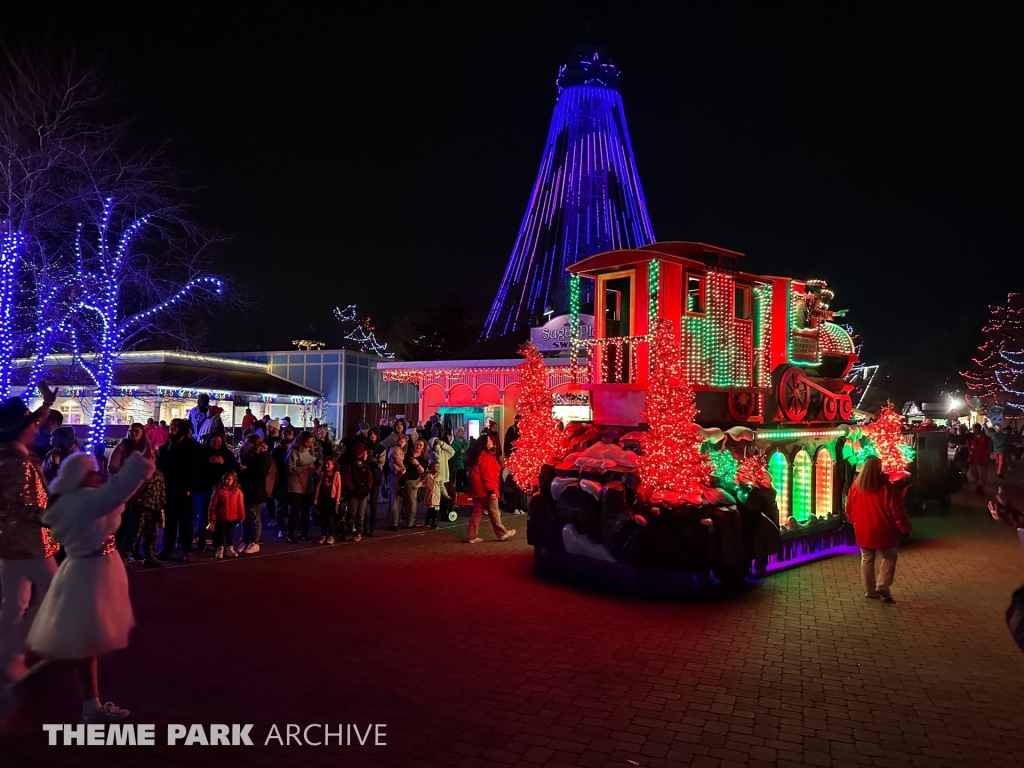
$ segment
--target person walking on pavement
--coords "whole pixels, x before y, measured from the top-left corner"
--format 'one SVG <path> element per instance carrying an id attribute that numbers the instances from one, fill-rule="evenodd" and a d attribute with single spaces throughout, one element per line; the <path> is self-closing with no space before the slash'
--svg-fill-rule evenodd
<path id="1" fill-rule="evenodd" d="M 968 445 L 969 450 L 968 457 L 968 481 L 974 483 L 977 495 L 984 495 L 992 449 L 992 440 L 984 433 L 981 424 L 974 424 L 973 433 Z"/>
<path id="2" fill-rule="evenodd" d="M 880 459 L 876 456 L 869 456 L 851 487 L 847 498 L 846 513 L 854 528 L 857 545 L 861 548 L 862 560 L 862 585 L 866 598 L 893 602 L 890 590 L 895 574 L 900 535 L 911 533 L 911 524 L 904 507 L 903 492 L 896 488 L 882 472 Z M 875 568 L 876 550 L 881 551 L 882 560 L 877 577 Z"/>
<path id="3" fill-rule="evenodd" d="M 993 425 L 991 421 L 987 421 L 988 426 L 984 430 L 986 436 L 990 439 L 992 446 L 992 452 L 995 458 L 995 471 L 998 478 L 1003 480 L 1008 455 L 1011 445 L 1011 436 L 1004 431 L 1002 426 L 998 424 Z"/>
<path id="4" fill-rule="evenodd" d="M 488 516 L 496 539 L 500 541 L 506 541 L 516 534 L 515 528 L 506 530 L 502 524 L 498 501 L 500 486 L 500 466 L 494 455 L 496 448 L 493 438 L 489 432 L 484 432 L 473 444 L 467 453 L 466 462 L 468 469 L 468 491 L 473 500 L 473 505 L 467 532 L 467 542 L 471 544 L 479 544 L 484 540 L 478 535 L 479 525 L 485 512 Z"/>

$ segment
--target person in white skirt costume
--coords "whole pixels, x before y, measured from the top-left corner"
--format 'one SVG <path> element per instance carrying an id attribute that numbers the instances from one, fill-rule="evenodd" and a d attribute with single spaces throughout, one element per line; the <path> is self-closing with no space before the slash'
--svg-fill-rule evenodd
<path id="1" fill-rule="evenodd" d="M 116 553 L 114 534 L 118 528 L 125 504 L 154 472 L 155 464 L 140 453 L 132 454 L 117 474 L 104 484 L 92 453 L 82 452 L 65 458 L 50 489 L 50 503 L 41 520 L 62 544 L 67 556 L 58 569 L 28 634 L 26 646 L 49 660 L 72 660 L 75 664 L 75 675 L 83 703 L 82 723 L 100 723 L 123 719 L 130 713 L 109 702 L 101 705 L 98 694 L 97 655 L 127 646 L 134 619 L 129 597 L 126 568 Z"/>

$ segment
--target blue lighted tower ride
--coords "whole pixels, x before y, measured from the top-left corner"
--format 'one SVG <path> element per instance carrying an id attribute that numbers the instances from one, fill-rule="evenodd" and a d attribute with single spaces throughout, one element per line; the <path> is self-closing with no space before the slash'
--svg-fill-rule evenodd
<path id="1" fill-rule="evenodd" d="M 558 96 L 538 176 L 509 262 L 482 333 L 483 338 L 501 336 L 521 329 L 548 310 L 563 311 L 568 309 L 567 267 L 586 257 L 608 250 L 638 247 L 655 242 L 633 156 L 620 95 L 618 70 L 602 47 L 578 46 L 567 64 L 560 68 L 557 80 Z M 582 297 L 587 304 L 592 297 Z"/>

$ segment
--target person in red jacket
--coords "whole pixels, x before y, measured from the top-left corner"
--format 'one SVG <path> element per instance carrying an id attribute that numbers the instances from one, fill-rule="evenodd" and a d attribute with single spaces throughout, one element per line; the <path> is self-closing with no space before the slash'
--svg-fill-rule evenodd
<path id="1" fill-rule="evenodd" d="M 214 558 L 221 559 L 226 555 L 236 558 L 237 554 L 232 545 L 232 532 L 235 525 L 245 519 L 244 495 L 239 486 L 237 476 L 233 470 L 228 470 L 220 479 L 212 494 L 209 509 L 209 527 L 214 531 L 213 542 L 216 549 Z"/>
<path id="2" fill-rule="evenodd" d="M 502 525 L 498 503 L 501 467 L 495 457 L 496 447 L 492 435 L 485 431 L 473 444 L 466 454 L 465 463 L 468 470 L 468 491 L 473 500 L 473 505 L 467 532 L 467 541 L 471 544 L 481 543 L 483 539 L 478 536 L 480 520 L 486 510 L 497 541 L 505 541 L 515 535 L 515 529 L 506 530 Z"/>
<path id="3" fill-rule="evenodd" d="M 992 452 L 992 440 L 983 430 L 981 424 L 974 424 L 973 434 L 968 443 L 968 480 L 974 482 L 977 494 L 982 496 L 986 484 L 990 459 Z"/>
<path id="4" fill-rule="evenodd" d="M 862 552 L 862 584 L 867 598 L 893 602 L 890 589 L 894 579 L 900 534 L 910 534 L 911 524 L 904 508 L 903 495 L 882 472 L 880 459 L 876 456 L 869 456 L 865 461 L 862 469 L 850 489 L 847 500 L 846 513 L 855 530 L 856 542 Z M 877 550 L 881 550 L 882 560 L 876 585 L 875 561 Z"/>

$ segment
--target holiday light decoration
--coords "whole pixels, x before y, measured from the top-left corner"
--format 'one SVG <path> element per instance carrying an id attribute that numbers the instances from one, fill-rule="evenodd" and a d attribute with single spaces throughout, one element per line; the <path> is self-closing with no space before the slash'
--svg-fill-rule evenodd
<path id="1" fill-rule="evenodd" d="M 776 491 L 776 502 L 780 515 L 780 525 L 784 526 L 789 522 L 790 516 L 789 478 L 789 464 L 784 454 L 780 451 L 776 451 L 771 456 L 768 462 L 768 471 L 771 477 L 773 486 Z"/>
<path id="2" fill-rule="evenodd" d="M 757 440 L 775 441 L 796 439 L 801 438 L 831 438 L 848 435 L 849 430 L 846 426 L 829 429 L 807 429 L 801 430 L 785 429 L 775 430 L 767 429 L 757 430 L 755 434 Z"/>
<path id="3" fill-rule="evenodd" d="M 653 259 L 649 262 L 648 273 L 648 328 L 654 328 L 659 314 L 660 280 L 660 263 L 657 259 Z"/>
<path id="4" fill-rule="evenodd" d="M 113 234 L 110 230 L 115 204 L 114 197 L 106 197 L 103 202 L 101 215 L 97 223 L 95 243 L 87 251 L 83 225 L 79 224 L 73 244 L 77 262 L 76 276 L 85 291 L 85 298 L 77 302 L 76 326 L 69 331 L 76 361 L 93 381 L 93 410 L 88 438 L 89 446 L 96 445 L 104 439 L 108 401 L 114 390 L 114 365 L 126 346 L 140 339 L 147 323 L 157 316 L 182 304 L 201 289 L 218 296 L 223 294 L 224 284 L 220 278 L 204 275 L 194 277 L 167 299 L 126 317 L 122 317 L 121 288 L 132 268 L 131 249 L 137 236 L 149 222 L 149 216 L 140 217 L 128 223 L 112 247 Z M 81 342 L 84 336 L 95 347 L 95 354 L 88 362 L 82 354 Z"/>
<path id="5" fill-rule="evenodd" d="M 986 403 L 1003 403 L 1024 409 L 1024 293 L 1008 293 L 1006 305 L 989 305 L 989 311 L 991 316 L 982 328 L 983 343 L 979 346 L 977 356 L 973 358 L 967 370 L 962 372 L 971 394 Z"/>
<path id="6" fill-rule="evenodd" d="M 823 448 L 818 452 L 815 464 L 815 516 L 819 518 L 826 518 L 832 514 L 833 496 L 834 461 L 831 451 L 827 448 Z"/>
<path id="7" fill-rule="evenodd" d="M 728 448 L 722 448 L 717 450 L 710 450 L 707 454 L 712 466 L 711 475 L 716 478 L 721 482 L 728 485 L 735 485 L 737 482 L 737 474 L 740 464 L 739 460 L 735 456 Z"/>
<path id="8" fill-rule="evenodd" d="M 737 484 L 744 487 L 752 487 L 758 484 L 759 480 L 766 471 L 766 463 L 763 455 L 757 454 L 751 454 L 740 461 L 735 471 L 735 475 Z"/>
<path id="9" fill-rule="evenodd" d="M 233 399 L 233 393 L 221 390 L 215 390 L 199 388 L 186 388 L 157 386 L 157 395 L 162 398 L 179 399 L 196 399 L 201 394 L 208 395 L 211 401 L 229 401 Z"/>
<path id="10" fill-rule="evenodd" d="M 14 324 L 16 309 L 16 291 L 21 254 L 21 249 L 24 244 L 24 237 L 16 232 L 4 231 L 0 236 L 0 398 L 9 397 L 15 352 L 15 339 L 16 331 Z"/>
<path id="11" fill-rule="evenodd" d="M 748 387 L 752 385 L 753 335 L 752 323 L 748 320 L 735 318 L 735 280 L 731 273 L 709 269 L 699 282 L 703 289 L 701 311 L 688 311 L 683 313 L 681 342 L 685 361 L 685 371 L 688 381 L 694 385 L 721 387 Z M 699 276 L 689 272 L 684 282 L 684 291 L 688 291 L 689 278 Z"/>
<path id="12" fill-rule="evenodd" d="M 806 450 L 800 449 L 794 458 L 793 467 L 793 482 L 792 515 L 800 523 L 805 523 L 812 517 L 812 488 L 811 483 L 812 467 L 810 457 Z"/>
<path id="13" fill-rule="evenodd" d="M 394 353 L 387 351 L 387 344 L 378 340 L 375 335 L 376 326 L 372 325 L 369 315 L 361 320 L 357 320 L 357 309 L 355 304 L 350 304 L 343 309 L 335 306 L 334 313 L 335 317 L 344 324 L 352 324 L 353 326 L 343 338 L 356 342 L 359 346 L 361 351 L 387 359 L 394 359 Z"/>
<path id="14" fill-rule="evenodd" d="M 581 45 L 558 74 L 559 93 L 537 178 L 505 272 L 482 332 L 483 339 L 506 335 L 520 329 L 550 306 L 560 310 L 571 304 L 567 268 L 583 258 L 608 250 L 637 247 L 655 242 L 634 160 L 618 86 L 618 71 L 602 48 Z"/>
<path id="15" fill-rule="evenodd" d="M 541 468 L 556 459 L 562 450 L 563 434 L 558 428 L 558 422 L 553 416 L 553 399 L 547 383 L 547 373 L 542 355 L 534 344 L 526 343 L 518 350 L 525 359 L 519 367 L 519 378 L 521 389 L 517 407 L 519 435 L 513 451 L 506 459 L 506 465 L 520 489 L 527 493 L 537 486 Z"/>
<path id="16" fill-rule="evenodd" d="M 679 342 L 671 320 L 660 318 L 656 323 L 650 347 L 650 374 L 643 416 L 649 427 L 640 437 L 642 451 L 637 463 L 643 487 L 647 492 L 670 491 L 681 494 L 690 494 L 709 481 L 711 466 L 708 457 L 701 453 L 699 440 L 692 428 L 697 414 L 693 390 L 682 371 Z"/>
<path id="17" fill-rule="evenodd" d="M 882 408 L 878 419 L 865 431 L 869 431 L 871 443 L 881 461 L 883 472 L 890 474 L 904 470 L 907 464 L 913 457 L 912 449 L 904 443 L 902 436 L 903 424 L 901 415 L 889 404 Z"/>

